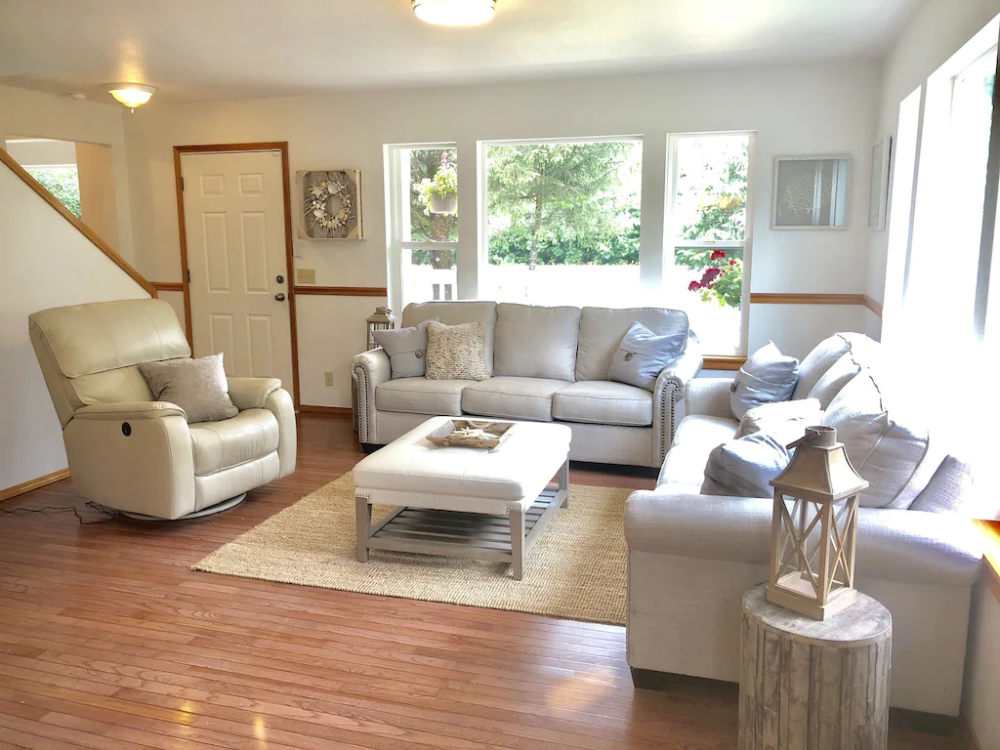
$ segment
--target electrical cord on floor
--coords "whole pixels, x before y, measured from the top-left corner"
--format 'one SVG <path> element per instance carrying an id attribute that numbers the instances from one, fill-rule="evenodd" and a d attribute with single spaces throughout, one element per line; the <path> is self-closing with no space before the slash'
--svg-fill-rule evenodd
<path id="1" fill-rule="evenodd" d="M 0 514 L 8 514 L 12 515 L 21 514 L 55 512 L 72 512 L 76 517 L 80 525 L 92 525 L 104 523 L 112 520 L 118 515 L 118 511 L 106 507 L 93 502 L 88 501 L 84 506 L 107 515 L 106 517 L 96 520 L 85 520 L 77 507 L 71 506 L 46 506 L 39 508 L 26 508 L 6 509 L 0 508 Z"/>

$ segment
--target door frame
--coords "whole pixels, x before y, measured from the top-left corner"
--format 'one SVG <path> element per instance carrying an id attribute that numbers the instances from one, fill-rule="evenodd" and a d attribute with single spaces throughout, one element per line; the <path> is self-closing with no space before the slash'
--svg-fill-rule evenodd
<path id="1" fill-rule="evenodd" d="M 193 330 L 190 288 L 188 277 L 188 259 L 181 158 L 183 154 L 205 153 L 280 151 L 281 156 L 284 205 L 285 255 L 286 259 L 287 299 L 289 303 L 292 369 L 294 396 L 294 407 L 297 412 L 300 407 L 299 371 L 295 287 L 293 275 L 294 270 L 288 141 L 173 146 L 176 197 L 178 207 L 180 256 L 182 276 L 182 288 L 184 299 L 185 328 L 188 341 L 193 350 Z"/>

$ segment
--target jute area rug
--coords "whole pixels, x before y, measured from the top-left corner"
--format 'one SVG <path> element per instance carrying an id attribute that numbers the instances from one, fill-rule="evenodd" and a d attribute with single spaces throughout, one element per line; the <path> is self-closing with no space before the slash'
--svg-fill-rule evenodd
<path id="1" fill-rule="evenodd" d="M 508 563 L 380 551 L 373 551 L 367 564 L 355 559 L 355 516 L 354 487 L 348 474 L 312 493 L 199 561 L 193 569 L 213 573 L 370 594 L 525 612 L 577 620 L 622 625 L 626 615 L 626 548 L 623 531 L 623 510 L 630 490 L 582 485 L 571 485 L 568 509 L 561 509 L 527 556 L 523 581 L 512 580 Z M 381 519 L 391 509 L 374 505 L 373 522 Z"/>

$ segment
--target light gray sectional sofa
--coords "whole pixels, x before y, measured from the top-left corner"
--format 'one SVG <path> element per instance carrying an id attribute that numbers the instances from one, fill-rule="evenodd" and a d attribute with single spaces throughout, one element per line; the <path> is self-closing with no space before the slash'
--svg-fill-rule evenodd
<path id="1" fill-rule="evenodd" d="M 701 370 L 702 358 L 698 341 L 690 332 L 686 314 L 678 310 L 651 308 L 546 307 L 478 301 L 458 301 L 409 304 L 402 314 L 402 328 L 436 318 L 446 325 L 483 321 L 486 331 L 486 361 L 493 376 L 483 381 L 431 380 L 421 377 L 392 379 L 389 358 L 381 348 L 360 354 L 353 359 L 352 376 L 356 380 L 359 438 L 367 446 L 385 445 L 432 416 L 476 416 L 565 423 L 573 429 L 571 460 L 659 468 L 673 440 L 678 402 L 683 399 L 687 385 Z M 689 333 L 687 351 L 658 376 L 653 391 L 607 380 L 612 357 L 632 323 L 638 321 L 658 335 Z"/>
<path id="2" fill-rule="evenodd" d="M 891 705 L 954 717 L 959 713 L 972 588 L 981 567 L 981 544 L 969 515 L 991 511 L 974 505 L 969 468 L 950 455 L 906 409 L 893 409 L 898 393 L 879 367 L 879 344 L 859 334 L 839 334 L 821 343 L 801 364 L 795 398 L 818 398 L 825 413 L 822 423 L 837 427 L 853 464 L 872 486 L 862 495 L 857 546 L 857 588 L 884 603 L 894 619 Z M 633 669 L 738 681 L 741 601 L 744 590 L 768 578 L 773 501 L 769 498 L 708 495 L 701 492 L 705 465 L 713 448 L 733 438 L 739 424 L 730 410 L 730 378 L 701 378 L 689 384 L 684 396 L 686 413 L 664 463 L 656 490 L 634 492 L 627 502 L 624 521 L 629 553 L 627 656 Z M 871 421 L 890 425 L 874 442 L 847 443 L 865 425 L 872 400 L 862 404 L 866 386 L 889 417 L 874 416 Z"/>

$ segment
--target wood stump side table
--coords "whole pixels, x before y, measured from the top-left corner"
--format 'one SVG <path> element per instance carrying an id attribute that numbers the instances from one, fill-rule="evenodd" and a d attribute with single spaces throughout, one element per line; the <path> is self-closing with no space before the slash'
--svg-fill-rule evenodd
<path id="1" fill-rule="evenodd" d="M 892 624 L 890 612 L 877 601 L 859 592 L 856 604 L 824 621 L 813 620 L 766 601 L 766 583 L 749 589 L 744 596 L 741 618 L 741 651 L 738 749 L 743 750 L 883 750 L 887 747 Z"/>

